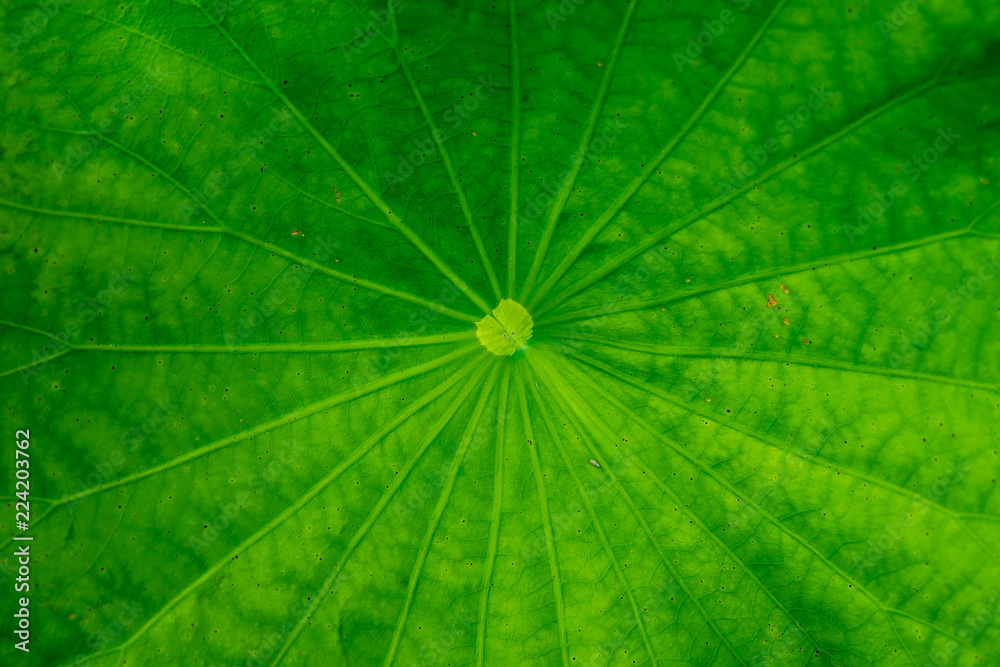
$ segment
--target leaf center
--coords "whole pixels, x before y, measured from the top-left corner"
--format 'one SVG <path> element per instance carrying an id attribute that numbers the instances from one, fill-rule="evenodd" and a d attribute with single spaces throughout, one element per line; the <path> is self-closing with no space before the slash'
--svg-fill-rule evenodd
<path id="1" fill-rule="evenodd" d="M 527 348 L 527 342 L 531 337 L 534 322 L 527 310 L 520 304 L 510 299 L 503 299 L 492 312 L 476 323 L 477 337 L 485 348 L 494 354 L 500 356 L 509 356 L 520 350 Z"/>

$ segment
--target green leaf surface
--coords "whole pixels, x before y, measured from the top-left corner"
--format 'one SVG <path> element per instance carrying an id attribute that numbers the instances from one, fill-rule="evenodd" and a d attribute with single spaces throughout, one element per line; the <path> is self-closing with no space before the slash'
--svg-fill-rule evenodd
<path id="1" fill-rule="evenodd" d="M 0 385 L 5 402 L 0 563 L 4 665 L 971 665 L 1000 664 L 1000 265 L 1000 172 L 1000 6 L 986 0 L 834 0 L 596 0 L 245 2 L 11 2 L 0 4 L 2 113 L 0 117 Z M 15 525 L 15 430 L 30 429 L 30 529 Z M 15 536 L 31 535 L 30 593 L 16 593 Z M 14 648 L 18 596 L 30 595 L 30 654 Z"/>

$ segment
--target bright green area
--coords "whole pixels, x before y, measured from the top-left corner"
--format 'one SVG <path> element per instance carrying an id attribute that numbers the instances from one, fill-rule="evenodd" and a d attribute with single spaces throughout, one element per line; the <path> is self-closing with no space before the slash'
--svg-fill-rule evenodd
<path id="1" fill-rule="evenodd" d="M 493 311 L 476 323 L 476 331 L 478 339 L 487 350 L 499 356 L 510 356 L 519 350 L 527 349 L 527 341 L 532 337 L 533 321 L 530 315 L 522 305 L 510 299 L 503 299 Z"/>
<path id="2" fill-rule="evenodd" d="M 4 665 L 878 665 L 1000 665 L 1000 194 L 1000 6 L 991 1 L 524 0 L 382 2 L 12 2 L 0 4 L 0 387 L 3 403 L 0 663 Z M 31 650 L 13 649 L 14 431 L 30 429 Z"/>

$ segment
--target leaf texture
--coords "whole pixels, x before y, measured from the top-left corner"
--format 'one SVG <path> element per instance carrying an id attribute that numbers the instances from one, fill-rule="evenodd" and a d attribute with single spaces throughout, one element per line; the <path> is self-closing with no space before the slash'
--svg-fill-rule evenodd
<path id="1" fill-rule="evenodd" d="M 336 2 L 12 2 L 0 6 L 3 107 L 0 123 L 0 240 L 4 302 L 0 333 L 5 432 L 31 429 L 32 652 L 16 651 L 9 631 L 0 651 L 4 664 L 59 665 L 1000 665 L 1000 264 L 998 5 L 982 0 L 853 3 L 810 0 L 564 0 Z M 3 598 L 13 610 L 15 476 L 4 475 Z"/>

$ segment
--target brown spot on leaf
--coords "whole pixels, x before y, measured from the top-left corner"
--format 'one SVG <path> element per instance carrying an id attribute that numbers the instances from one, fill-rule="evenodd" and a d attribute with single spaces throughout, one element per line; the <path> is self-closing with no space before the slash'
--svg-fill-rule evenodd
<path id="1" fill-rule="evenodd" d="M 811 341 L 806 339 L 802 339 L 802 343 L 806 345 L 809 345 L 813 342 Z"/>
<path id="2" fill-rule="evenodd" d="M 788 288 L 782 283 L 779 285 L 783 292 L 787 294 L 790 293 Z"/>
<path id="3" fill-rule="evenodd" d="M 766 306 L 768 308 L 770 308 L 774 306 L 778 303 L 776 299 L 773 294 L 769 294 L 767 299 Z"/>
<path id="4" fill-rule="evenodd" d="M 789 323 L 789 319 L 788 317 L 784 317 L 783 319 L 783 323 L 786 325 L 790 324 Z"/>

